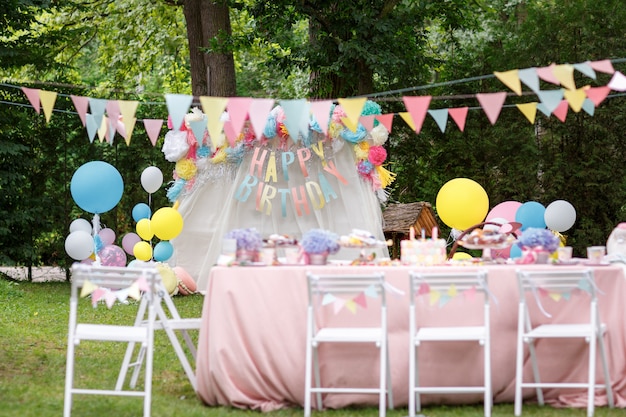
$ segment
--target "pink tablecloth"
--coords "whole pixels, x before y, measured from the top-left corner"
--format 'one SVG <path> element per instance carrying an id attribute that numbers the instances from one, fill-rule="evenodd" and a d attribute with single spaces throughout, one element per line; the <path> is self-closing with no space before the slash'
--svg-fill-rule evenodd
<path id="1" fill-rule="evenodd" d="M 405 406 L 408 401 L 408 277 L 409 267 L 354 267 L 342 266 L 302 267 L 280 266 L 276 267 L 216 267 L 212 269 L 204 305 L 197 360 L 198 395 L 206 405 L 223 405 L 267 411 L 303 404 L 306 336 L 305 331 L 307 296 L 305 271 L 352 273 L 367 270 L 383 270 L 392 285 L 406 293 L 402 296 L 388 296 L 389 338 L 394 402 L 397 407 Z M 517 317 L 517 287 L 514 266 L 489 266 L 489 287 L 498 302 L 493 302 L 491 311 L 493 388 L 494 402 L 512 402 L 514 398 L 515 352 Z M 601 317 L 610 329 L 606 338 L 613 386 L 618 407 L 626 407 L 626 283 L 622 266 L 601 266 L 595 268 L 595 278 L 600 289 Z M 420 379 L 424 385 L 482 384 L 482 349 L 472 344 L 435 345 L 430 344 L 420 348 Z M 367 383 L 374 387 L 378 377 L 377 352 L 375 348 L 339 346 L 320 351 L 323 356 L 321 372 L 325 383 L 351 384 Z M 587 369 L 586 346 L 579 340 L 546 341 L 539 349 L 551 359 L 539 361 L 544 381 L 583 379 Z M 460 299 L 441 309 L 426 302 L 418 305 L 418 318 L 427 322 L 445 322 L 457 314 L 471 321 L 476 314 L 468 312 L 469 306 Z M 436 394 L 423 397 L 423 404 L 470 404 L 482 401 L 482 394 Z M 339 408 L 355 404 L 378 404 L 376 395 L 327 395 L 324 405 L 331 408 Z M 542 302 L 556 319 L 583 315 L 573 298 L 567 302 L 548 299 Z M 544 394 L 553 404 L 583 406 L 586 401 L 586 392 L 548 390 Z M 351 320 L 359 320 L 360 313 L 342 312 Z M 599 406 L 607 403 L 602 394 L 595 400 Z M 533 400 L 534 390 L 525 390 L 526 399 Z M 449 271 L 455 268 L 446 266 L 427 269 Z M 561 269 L 570 267 L 542 266 Z M 531 265 L 524 268 L 537 268 L 541 266 Z M 548 317 L 537 317 L 548 322 Z"/>

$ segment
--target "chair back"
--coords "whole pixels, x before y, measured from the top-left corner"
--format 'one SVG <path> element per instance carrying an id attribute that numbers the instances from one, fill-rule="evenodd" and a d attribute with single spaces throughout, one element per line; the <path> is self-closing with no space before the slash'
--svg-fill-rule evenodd
<path id="1" fill-rule="evenodd" d="M 488 307 L 492 296 L 488 288 L 487 275 L 487 271 L 483 270 L 473 271 L 469 271 L 438 273 L 428 273 L 411 271 L 409 274 L 410 280 L 410 306 L 414 308 L 416 300 L 418 296 L 428 294 L 434 291 L 446 296 L 461 294 L 468 292 L 468 291 L 475 292 L 482 296 L 485 307 Z"/>

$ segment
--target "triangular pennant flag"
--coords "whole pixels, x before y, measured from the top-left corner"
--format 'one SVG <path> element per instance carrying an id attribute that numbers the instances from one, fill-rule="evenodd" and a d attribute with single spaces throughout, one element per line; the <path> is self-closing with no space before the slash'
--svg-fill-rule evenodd
<path id="1" fill-rule="evenodd" d="M 433 305 L 437 304 L 437 303 L 441 297 L 441 294 L 437 291 L 430 291 L 429 294 L 429 305 L 433 306 Z"/>
<path id="2" fill-rule="evenodd" d="M 571 292 L 565 292 L 561 294 L 562 298 L 563 299 L 567 301 L 569 301 L 571 298 Z"/>
<path id="3" fill-rule="evenodd" d="M 330 110 L 333 104 L 332 100 L 316 100 L 311 102 L 311 112 L 315 118 L 315 119 L 325 135 L 328 135 L 328 131 L 330 118 Z"/>
<path id="4" fill-rule="evenodd" d="M 336 297 L 333 294 L 329 293 L 325 293 L 322 300 L 322 305 L 324 306 L 335 302 L 336 301 Z"/>
<path id="5" fill-rule="evenodd" d="M 374 285 L 370 285 L 364 290 L 364 294 L 369 297 L 372 298 L 378 298 L 378 292 L 375 286 Z"/>
<path id="6" fill-rule="evenodd" d="M 355 132 L 357 131 L 358 127 L 358 121 L 357 123 L 353 123 L 352 120 L 346 117 L 341 117 L 341 120 L 345 127 L 349 129 L 350 131 Z"/>
<path id="7" fill-rule="evenodd" d="M 553 72 L 553 69 L 557 66 L 553 63 L 546 67 L 536 68 L 536 72 L 538 76 L 538 77 L 547 82 L 557 85 L 559 85 L 559 81 L 556 77 Z"/>
<path id="8" fill-rule="evenodd" d="M 105 115 L 101 120 L 101 122 L 97 132 L 100 142 L 104 142 L 107 136 L 108 126 L 108 119 Z"/>
<path id="9" fill-rule="evenodd" d="M 249 97 L 232 97 L 228 99 L 227 110 L 232 127 L 234 131 L 237 136 L 242 132 L 245 121 L 248 116 L 250 105 L 253 99 Z"/>
<path id="10" fill-rule="evenodd" d="M 163 119 L 143 119 L 144 127 L 149 138 L 153 146 L 156 146 L 156 143 L 163 124 Z"/>
<path id="11" fill-rule="evenodd" d="M 291 100 L 281 100 L 280 104 L 285 114 L 284 124 L 290 136 L 295 143 L 299 143 L 299 133 L 302 131 L 301 127 L 305 122 L 308 126 L 309 116 L 309 106 L 307 100 L 303 99 L 293 99 Z"/>
<path id="12" fill-rule="evenodd" d="M 128 289 L 128 297 L 138 300 L 141 298 L 140 287 L 139 283 L 136 280 Z"/>
<path id="13" fill-rule="evenodd" d="M 433 110 L 428 110 L 428 112 L 435 121 L 437 124 L 441 132 L 443 133 L 445 132 L 448 116 L 448 109 L 437 109 Z"/>
<path id="14" fill-rule="evenodd" d="M 207 126 L 207 122 L 204 118 L 200 120 L 193 120 L 188 122 L 195 138 L 199 146 L 201 146 L 203 141 L 204 136 L 204 132 L 206 131 Z"/>
<path id="15" fill-rule="evenodd" d="M 543 297 L 548 296 L 548 291 L 546 289 L 539 287 L 537 290 L 540 296 Z"/>
<path id="16" fill-rule="evenodd" d="M 173 131 L 179 131 L 182 124 L 184 120 L 184 117 L 189 110 L 190 107 L 193 100 L 193 96 L 189 95 L 179 94 L 165 94 L 165 97 L 169 115 L 170 115 L 172 121 Z"/>
<path id="17" fill-rule="evenodd" d="M 386 127 L 388 132 L 391 133 L 393 121 L 393 116 L 394 116 L 393 112 L 388 114 L 376 115 L 375 118 L 382 124 Z"/>
<path id="18" fill-rule="evenodd" d="M 135 118 L 137 108 L 139 103 L 138 101 L 124 100 L 119 100 L 118 105 L 123 121 L 127 119 L 129 120 Z"/>
<path id="19" fill-rule="evenodd" d="M 92 283 L 88 280 L 85 280 L 85 281 L 81 290 L 80 294 L 80 298 L 83 298 L 93 293 L 98 287 Z"/>
<path id="20" fill-rule="evenodd" d="M 583 63 L 574 64 L 573 66 L 576 70 L 590 78 L 594 79 L 595 81 L 596 77 L 596 73 L 592 66 L 591 66 L 589 61 L 587 61 Z"/>
<path id="21" fill-rule="evenodd" d="M 100 127 L 102 122 L 102 118 L 103 118 L 106 107 L 107 100 L 103 99 L 89 98 L 89 105 L 91 113 L 95 121 L 97 126 Z"/>
<path id="22" fill-rule="evenodd" d="M 219 147 L 221 143 L 221 136 L 223 129 L 224 123 L 221 118 L 225 110 L 228 100 L 227 98 L 219 97 L 211 97 L 201 96 L 200 99 L 203 111 L 207 116 L 207 123 L 209 135 L 213 145 L 213 150 Z"/>
<path id="23" fill-rule="evenodd" d="M 542 103 L 538 103 L 536 107 L 537 109 L 547 117 L 550 117 L 551 115 L 551 111 Z"/>
<path id="24" fill-rule="evenodd" d="M 420 295 L 429 294 L 430 292 L 430 288 L 428 284 L 426 283 L 421 283 L 418 289 L 418 290 L 417 294 Z"/>
<path id="25" fill-rule="evenodd" d="M 135 117 L 128 119 L 124 118 L 123 120 L 123 124 L 125 132 L 123 136 L 125 140 L 127 145 L 130 146 L 131 139 L 137 119 Z"/>
<path id="26" fill-rule="evenodd" d="M 364 309 L 368 308 L 367 307 L 367 303 L 366 298 L 364 293 L 361 293 L 359 294 L 353 298 L 354 303 Z"/>
<path id="27" fill-rule="evenodd" d="M 450 116 L 454 121 L 457 125 L 460 131 L 463 132 L 465 125 L 467 116 L 469 109 L 468 107 L 462 107 L 458 108 L 448 108 L 448 112 Z"/>
<path id="28" fill-rule="evenodd" d="M 557 90 L 547 90 L 538 92 L 538 96 L 540 100 L 551 114 L 559 105 L 563 98 L 563 92 L 562 88 Z"/>
<path id="29" fill-rule="evenodd" d="M 115 296 L 119 302 L 124 303 L 126 303 L 128 296 L 129 298 L 129 293 L 130 289 L 128 288 L 124 289 L 122 289 L 115 291 Z"/>
<path id="30" fill-rule="evenodd" d="M 477 291 L 475 287 L 472 287 L 468 289 L 464 291 L 463 290 L 463 295 L 466 300 L 469 301 L 473 301 L 476 297 Z"/>
<path id="31" fill-rule="evenodd" d="M 359 121 L 363 126 L 366 130 L 368 132 L 372 130 L 374 126 L 375 116 L 376 115 L 368 115 L 364 116 L 360 116 Z"/>
<path id="32" fill-rule="evenodd" d="M 45 117 L 47 123 L 49 123 L 50 119 L 54 106 L 56 100 L 57 94 L 56 92 L 42 90 L 39 92 L 39 96 L 41 104 Z"/>
<path id="33" fill-rule="evenodd" d="M 105 289 L 101 288 L 97 288 L 91 293 L 92 305 L 94 307 L 96 307 L 98 302 L 99 302 L 106 293 L 107 292 Z"/>
<path id="34" fill-rule="evenodd" d="M 503 105 L 506 98 L 506 92 L 499 92 L 497 93 L 480 93 L 476 94 L 476 97 L 492 125 L 496 123 Z"/>
<path id="35" fill-rule="evenodd" d="M 615 91 L 623 92 L 626 91 L 626 76 L 620 72 L 616 71 L 610 81 L 608 85 L 608 87 Z M 42 106 L 43 104 L 43 97 L 41 97 L 43 90 L 40 94 L 41 99 L 42 99 Z M 45 111 L 45 106 L 44 108 L 44 113 Z"/>
<path id="36" fill-rule="evenodd" d="M 84 128 L 86 125 L 86 115 L 88 108 L 89 104 L 89 100 L 87 97 L 71 95 L 71 99 L 75 107 Z"/>
<path id="37" fill-rule="evenodd" d="M 522 82 L 534 92 L 537 93 L 540 89 L 539 77 L 538 77 L 536 68 L 532 67 L 532 68 L 523 69 L 518 71 L 518 76 Z"/>
<path id="38" fill-rule="evenodd" d="M 345 113 L 347 117 L 352 123 L 352 125 L 357 125 L 360 116 L 367 99 L 366 97 L 362 97 L 358 98 L 339 98 L 338 103 L 342 109 Z"/>
<path id="39" fill-rule="evenodd" d="M 560 301 L 561 297 L 561 294 L 557 292 L 553 292 L 549 293 L 550 298 L 557 302 Z"/>
<path id="40" fill-rule="evenodd" d="M 345 303 L 345 307 L 352 313 L 355 314 L 356 312 L 356 306 L 357 308 L 355 301 L 351 300 L 347 300 Z"/>
<path id="41" fill-rule="evenodd" d="M 238 136 L 234 129 L 230 120 L 226 120 L 228 121 L 225 121 L 223 126 L 223 130 L 231 148 L 234 148 L 236 145 L 236 141 Z"/>
<path id="42" fill-rule="evenodd" d="M 409 112 L 402 112 L 398 113 L 401 117 L 412 130 L 415 131 L 416 129 L 415 123 L 414 123 L 412 118 Z"/>
<path id="43" fill-rule="evenodd" d="M 577 89 L 574 80 L 574 68 L 572 65 L 564 64 L 562 65 L 556 65 L 553 69 L 553 75 L 557 78 L 561 85 L 567 89 L 572 90 Z"/>
<path id="44" fill-rule="evenodd" d="M 582 108 L 583 102 L 587 99 L 586 93 L 584 88 L 580 88 L 575 90 L 564 90 L 564 97 L 573 111 L 577 114 Z"/>
<path id="45" fill-rule="evenodd" d="M 345 300 L 342 299 L 338 297 L 337 296 L 333 305 L 334 314 L 336 314 L 340 312 L 343 308 L 345 304 Z"/>
<path id="46" fill-rule="evenodd" d="M 86 115 L 86 127 L 89 140 L 92 144 L 95 137 L 96 133 L 98 129 L 98 126 L 95 119 L 92 114 L 88 113 Z"/>
<path id="47" fill-rule="evenodd" d="M 445 305 L 453 298 L 446 294 L 443 294 L 439 299 L 438 304 L 440 308 L 445 306 Z"/>
<path id="48" fill-rule="evenodd" d="M 499 72 L 495 71 L 494 74 L 499 80 L 514 92 L 518 95 L 522 95 L 522 90 L 519 76 L 518 75 L 518 69 L 503 72 Z"/>
<path id="49" fill-rule="evenodd" d="M 615 71 L 610 60 L 599 60 L 601 61 L 597 61 L 589 62 L 589 65 L 596 71 L 605 73 L 609 74 L 613 74 Z"/>
<path id="50" fill-rule="evenodd" d="M 249 109 L 249 114 L 250 122 L 254 131 L 256 139 L 260 139 L 263 134 L 264 129 L 267 122 L 268 117 L 273 107 L 274 103 L 274 99 L 264 98 L 254 98 L 250 104 Z"/>
<path id="51" fill-rule="evenodd" d="M 150 291 L 150 288 L 145 276 L 141 275 L 135 282 L 139 290 L 143 292 L 147 292 Z"/>
<path id="52" fill-rule="evenodd" d="M 534 124 L 536 116 L 537 107 L 537 103 L 535 102 L 529 102 L 531 103 L 520 104 L 516 104 L 516 106 L 525 117 L 529 120 L 531 124 Z"/>
<path id="53" fill-rule="evenodd" d="M 456 286 L 455 284 L 451 284 L 447 291 L 447 295 L 450 297 L 455 297 L 458 295 L 458 291 Z"/>
<path id="54" fill-rule="evenodd" d="M 432 96 L 404 96 L 403 99 L 406 108 L 410 114 L 413 122 L 413 126 L 409 125 L 413 128 L 415 132 L 419 134 L 421 130 Z"/>
<path id="55" fill-rule="evenodd" d="M 41 109 L 40 104 L 40 95 L 39 97 L 40 90 L 38 89 L 33 89 L 24 87 L 20 87 L 33 107 L 37 113 L 38 114 L 40 114 Z"/>
<path id="56" fill-rule="evenodd" d="M 592 87 L 586 90 L 585 91 L 588 98 L 593 102 L 596 107 L 607 97 L 611 90 L 608 86 L 603 86 L 599 87 Z"/>
<path id="57" fill-rule="evenodd" d="M 592 116 L 594 115 L 595 111 L 595 105 L 593 101 L 591 99 L 587 98 L 586 98 L 584 102 L 583 101 L 582 109 L 588 114 Z"/>
<path id="58" fill-rule="evenodd" d="M 591 290 L 591 284 L 588 280 L 584 279 L 581 279 L 578 283 L 577 287 L 582 290 L 589 293 Z"/>
<path id="59" fill-rule="evenodd" d="M 116 129 L 114 125 L 114 121 L 111 119 L 106 119 L 108 120 L 107 129 L 106 133 L 107 141 L 112 145 L 114 141 L 114 137 L 116 130 Z"/>
<path id="60" fill-rule="evenodd" d="M 566 119 L 568 110 L 568 104 L 567 100 L 562 100 L 557 107 L 553 112 L 554 116 L 562 122 L 564 123 Z"/>
<path id="61" fill-rule="evenodd" d="M 117 100 L 109 100 L 107 103 L 106 108 L 106 112 L 108 117 L 112 122 L 116 122 L 119 118 L 121 113 L 120 114 L 120 109 L 119 104 Z"/>
<path id="62" fill-rule="evenodd" d="M 109 291 L 107 291 L 104 296 L 106 305 L 108 309 L 111 309 L 117 299 L 115 294 L 113 292 Z"/>

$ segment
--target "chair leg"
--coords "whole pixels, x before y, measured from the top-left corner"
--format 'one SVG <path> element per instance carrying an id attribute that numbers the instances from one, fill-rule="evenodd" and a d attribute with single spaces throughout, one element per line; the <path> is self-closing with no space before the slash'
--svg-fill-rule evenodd
<path id="1" fill-rule="evenodd" d="M 390 356 L 389 352 L 388 341 L 387 342 L 386 364 L 387 390 L 387 397 L 388 407 L 390 410 L 394 410 L 393 389 L 393 385 L 391 375 Z"/>
<path id="2" fill-rule="evenodd" d="M 379 417 L 385 417 L 386 413 L 386 405 L 387 387 L 386 383 L 387 377 L 387 371 L 386 367 L 387 363 L 386 356 L 387 358 L 387 345 L 385 340 L 379 347 L 379 362 L 380 366 L 379 373 Z"/>
<path id="3" fill-rule="evenodd" d="M 523 365 L 524 347 L 524 343 L 520 335 L 523 330 L 521 323 L 518 327 L 518 332 L 516 354 L 515 388 L 514 409 L 514 416 L 521 416 L 522 409 L 523 393 L 522 389 L 523 377 Z"/>
<path id="4" fill-rule="evenodd" d="M 415 345 L 414 350 L 415 348 L 415 388 L 419 388 L 420 384 L 419 379 L 419 364 L 418 366 L 419 358 L 419 345 Z M 415 411 L 420 413 L 421 409 L 421 395 L 419 392 L 415 392 Z"/>
<path id="5" fill-rule="evenodd" d="M 535 344 L 534 346 L 535 341 L 531 339 L 528 343 L 529 351 L 531 360 L 531 364 L 533 373 L 534 382 L 538 384 L 541 382 L 538 366 L 537 358 L 535 348 Z M 536 387 L 536 391 L 537 399 L 539 405 L 544 405 L 543 391 L 541 387 Z"/>
<path id="6" fill-rule="evenodd" d="M 490 349 L 490 345 L 488 340 L 485 340 L 483 344 L 484 354 L 484 390 L 485 388 L 484 397 L 484 413 L 485 417 L 491 417 L 492 401 L 492 397 L 491 393 L 492 391 L 491 384 Z"/>
<path id="7" fill-rule="evenodd" d="M 71 413 L 72 405 L 72 394 L 74 371 L 75 350 L 75 346 L 70 334 L 68 346 L 67 358 L 66 373 L 65 383 L 64 404 L 64 408 L 63 417 L 70 417 Z"/>
<path id="8" fill-rule="evenodd" d="M 413 341 L 413 337 L 411 336 L 409 351 L 409 382 L 408 403 L 408 407 L 409 417 L 415 417 L 416 408 L 415 377 L 415 345 Z"/>
<path id="9" fill-rule="evenodd" d="M 318 346 L 313 346 L 313 367 L 314 371 L 315 383 L 316 388 L 321 388 L 321 380 L 319 366 Z M 323 408 L 322 394 L 318 391 L 316 394 L 316 406 L 318 410 L 322 410 Z"/>
<path id="10" fill-rule="evenodd" d="M 596 347 L 597 337 L 591 337 L 589 341 L 589 356 L 588 379 L 588 396 L 587 413 L 587 417 L 593 417 L 594 412 L 595 400 L 595 392 L 596 364 L 597 358 L 596 351 Z"/>
<path id="11" fill-rule="evenodd" d="M 603 337 L 603 332 L 598 332 L 598 346 L 600 353 L 603 371 L 605 388 L 606 390 L 608 404 L 610 408 L 614 408 L 614 399 L 612 389 L 611 378 L 608 366 L 608 363 L 606 354 L 606 350 Z"/>

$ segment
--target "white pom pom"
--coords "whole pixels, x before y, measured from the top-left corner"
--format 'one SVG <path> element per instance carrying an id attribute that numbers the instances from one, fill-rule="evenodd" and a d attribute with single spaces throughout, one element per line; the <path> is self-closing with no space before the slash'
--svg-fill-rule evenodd
<path id="1" fill-rule="evenodd" d="M 189 146 L 186 137 L 188 132 L 182 131 L 170 131 L 166 133 L 166 134 L 162 150 L 164 154 L 166 160 L 170 162 L 176 162 L 185 156 L 189 150 Z"/>

